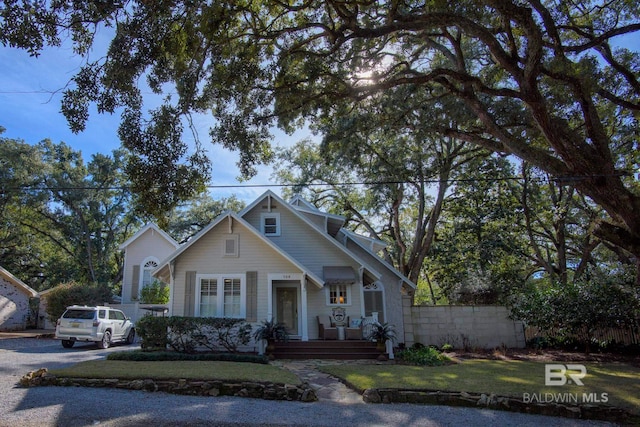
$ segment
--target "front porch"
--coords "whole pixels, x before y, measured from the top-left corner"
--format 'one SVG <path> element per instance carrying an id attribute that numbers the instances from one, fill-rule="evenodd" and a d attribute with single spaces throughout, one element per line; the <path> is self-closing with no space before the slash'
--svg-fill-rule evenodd
<path id="1" fill-rule="evenodd" d="M 383 353 L 375 348 L 377 343 L 363 340 L 313 340 L 305 341 L 291 340 L 287 342 L 280 342 L 276 343 L 273 353 L 276 359 L 338 359 L 345 360 L 376 359 Z"/>

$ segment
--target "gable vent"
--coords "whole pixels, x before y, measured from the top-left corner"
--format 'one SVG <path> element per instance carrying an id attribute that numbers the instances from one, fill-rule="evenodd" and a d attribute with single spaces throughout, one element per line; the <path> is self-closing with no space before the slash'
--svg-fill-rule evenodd
<path id="1" fill-rule="evenodd" d="M 238 237 L 239 236 L 235 235 L 230 237 L 225 238 L 223 242 L 224 246 L 223 248 L 224 250 L 224 256 L 231 257 L 237 257 L 238 255 Z"/>

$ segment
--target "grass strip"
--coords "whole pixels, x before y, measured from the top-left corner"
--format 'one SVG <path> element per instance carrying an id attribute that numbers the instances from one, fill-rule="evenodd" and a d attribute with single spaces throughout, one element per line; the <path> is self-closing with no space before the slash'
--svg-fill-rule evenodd
<path id="1" fill-rule="evenodd" d="M 131 379 L 152 379 L 156 380 L 177 379 L 224 380 L 268 382 L 299 385 L 301 383 L 297 376 L 290 372 L 276 366 L 253 363 L 214 361 L 168 361 L 148 362 L 128 361 L 96 360 L 82 362 L 67 368 L 51 370 L 50 373 L 59 377 L 104 379 L 108 378 Z"/>
<path id="2" fill-rule="evenodd" d="M 368 388 L 421 389 L 476 393 L 493 393 L 497 395 L 523 398 L 524 393 L 542 395 L 547 394 L 570 393 L 579 395 L 579 402 L 583 402 L 583 393 L 596 393 L 600 401 L 605 392 L 608 400 L 606 404 L 626 409 L 635 414 L 640 414 L 640 368 L 625 364 L 611 363 L 585 363 L 587 374 L 583 380 L 584 386 L 571 385 L 559 386 L 545 386 L 545 363 L 522 361 L 504 361 L 473 359 L 456 364 L 440 366 L 380 365 L 327 365 L 319 368 L 323 371 L 342 379 L 361 391 Z"/>

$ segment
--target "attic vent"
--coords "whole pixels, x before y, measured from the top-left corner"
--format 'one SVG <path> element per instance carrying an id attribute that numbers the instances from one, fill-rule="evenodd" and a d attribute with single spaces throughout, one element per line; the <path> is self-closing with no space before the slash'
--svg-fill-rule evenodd
<path id="1" fill-rule="evenodd" d="M 223 251 L 225 257 L 238 257 L 239 252 L 238 249 L 238 235 L 234 235 L 225 238 L 223 242 L 224 246 Z"/>

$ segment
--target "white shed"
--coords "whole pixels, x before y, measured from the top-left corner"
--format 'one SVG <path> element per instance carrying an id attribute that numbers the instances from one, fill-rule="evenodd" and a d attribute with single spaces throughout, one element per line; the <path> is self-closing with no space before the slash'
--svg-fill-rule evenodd
<path id="1" fill-rule="evenodd" d="M 22 330 L 26 329 L 28 319 L 32 315 L 29 303 L 31 298 L 37 297 L 37 292 L 0 266 L 0 331 L 9 331 Z"/>

